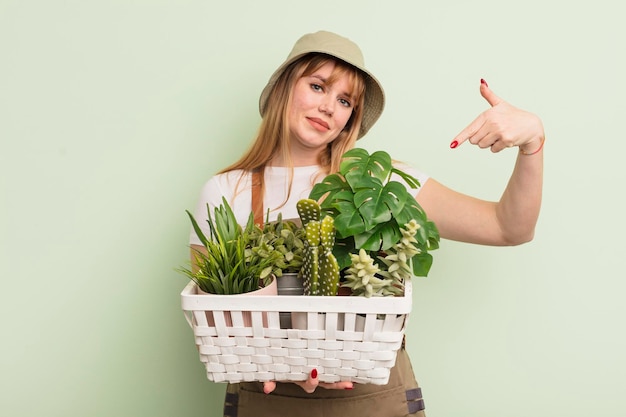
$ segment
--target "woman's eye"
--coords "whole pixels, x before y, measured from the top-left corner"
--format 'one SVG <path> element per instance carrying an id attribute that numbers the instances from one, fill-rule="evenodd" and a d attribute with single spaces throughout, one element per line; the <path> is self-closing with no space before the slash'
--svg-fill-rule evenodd
<path id="1" fill-rule="evenodd" d="M 313 83 L 312 82 L 311 87 L 314 91 L 323 91 L 323 88 L 318 84 Z"/>
<path id="2" fill-rule="evenodd" d="M 351 107 L 351 103 L 348 100 L 344 99 L 339 99 L 340 104 L 346 107 Z"/>

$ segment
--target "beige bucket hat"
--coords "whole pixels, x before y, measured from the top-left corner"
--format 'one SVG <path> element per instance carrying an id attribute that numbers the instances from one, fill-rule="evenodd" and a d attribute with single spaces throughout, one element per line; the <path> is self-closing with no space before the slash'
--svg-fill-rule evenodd
<path id="1" fill-rule="evenodd" d="M 295 44 L 287 58 L 272 75 L 261 94 L 259 104 L 260 115 L 264 117 L 268 97 L 278 79 L 289 65 L 305 55 L 312 53 L 323 53 L 339 59 L 359 69 L 365 76 L 366 86 L 363 116 L 358 138 L 364 136 L 378 119 L 383 111 L 385 102 L 384 91 L 379 81 L 365 68 L 364 57 L 358 45 L 346 38 L 328 31 L 319 31 L 302 36 Z"/>

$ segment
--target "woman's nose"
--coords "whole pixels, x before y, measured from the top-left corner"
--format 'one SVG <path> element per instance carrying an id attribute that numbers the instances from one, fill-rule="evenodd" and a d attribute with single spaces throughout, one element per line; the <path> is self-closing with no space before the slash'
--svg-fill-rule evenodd
<path id="1" fill-rule="evenodd" d="M 330 116 L 332 116 L 334 112 L 334 100 L 327 96 L 321 101 L 319 108 L 320 111 L 329 115 Z"/>

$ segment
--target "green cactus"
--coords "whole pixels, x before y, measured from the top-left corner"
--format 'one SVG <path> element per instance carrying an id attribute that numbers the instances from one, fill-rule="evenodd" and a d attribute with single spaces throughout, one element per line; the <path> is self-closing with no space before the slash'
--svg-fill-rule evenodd
<path id="1" fill-rule="evenodd" d="M 322 295 L 336 295 L 338 290 L 339 282 L 339 266 L 337 260 L 332 252 L 335 241 L 335 236 L 334 219 L 329 216 L 325 216 L 322 221 L 320 227 L 320 237 L 322 252 L 321 256 L 319 260 L 320 264 L 320 277 L 319 290 Z"/>
<path id="2" fill-rule="evenodd" d="M 297 204 L 297 210 L 300 218 L 304 227 L 311 221 L 319 221 L 321 216 L 321 208 L 319 204 L 315 200 L 309 199 L 301 199 Z"/>
<path id="3" fill-rule="evenodd" d="M 319 286 L 319 221 L 311 220 L 305 225 L 306 236 L 304 258 L 302 272 L 304 279 L 304 290 L 306 295 L 317 295 Z"/>
<path id="4" fill-rule="evenodd" d="M 335 240 L 334 218 L 326 215 L 320 222 L 321 209 L 318 203 L 311 199 L 302 199 L 297 204 L 297 209 L 306 233 L 304 257 L 301 273 L 304 279 L 305 295 L 326 295 L 333 296 L 337 294 L 339 283 L 339 265 L 332 251 Z"/>

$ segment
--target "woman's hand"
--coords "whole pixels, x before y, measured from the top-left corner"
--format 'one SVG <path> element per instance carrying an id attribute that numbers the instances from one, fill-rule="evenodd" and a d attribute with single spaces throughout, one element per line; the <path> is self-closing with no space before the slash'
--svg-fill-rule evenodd
<path id="1" fill-rule="evenodd" d="M 293 381 L 293 383 L 299 385 L 305 392 L 309 393 L 313 393 L 318 386 L 327 389 L 353 389 L 353 383 L 348 381 L 333 383 L 325 383 L 319 381 L 316 369 L 313 369 L 310 374 L 308 379 L 305 381 Z M 264 383 L 264 390 L 265 394 L 269 394 L 275 390 L 276 386 L 276 381 L 268 381 Z"/>
<path id="2" fill-rule="evenodd" d="M 542 122 L 536 115 L 514 107 L 493 93 L 485 81 L 481 79 L 480 93 L 492 107 L 482 113 L 471 123 L 457 135 L 451 143 L 450 147 L 455 148 L 467 140 L 471 143 L 482 148 L 491 148 L 491 152 L 499 152 L 508 147 L 519 146 L 522 153 L 531 154 L 541 148 L 544 140 L 544 132 Z"/>

